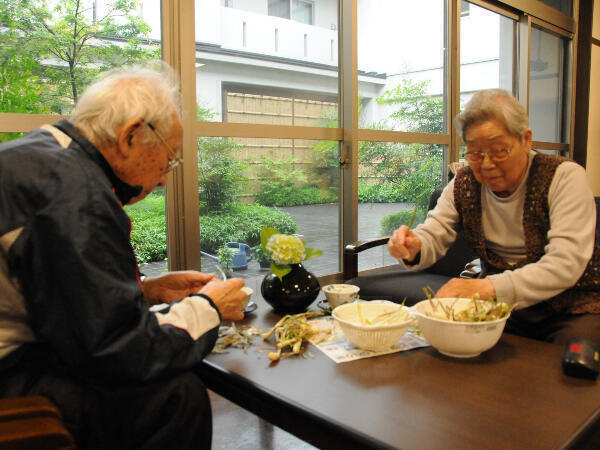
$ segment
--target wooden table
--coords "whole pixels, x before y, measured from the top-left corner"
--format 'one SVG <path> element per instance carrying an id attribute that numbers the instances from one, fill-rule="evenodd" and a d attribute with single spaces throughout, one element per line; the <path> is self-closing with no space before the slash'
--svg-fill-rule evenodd
<path id="1" fill-rule="evenodd" d="M 600 388 L 596 381 L 564 376 L 561 366 L 563 347 L 505 334 L 494 348 L 475 358 L 456 359 L 443 356 L 431 347 L 337 364 L 313 346 L 308 349 L 313 358 L 287 358 L 271 366 L 260 337 L 247 352 L 233 348 L 226 354 L 210 354 L 199 369 L 208 388 L 277 426 L 320 448 L 479 448 L 582 448 L 600 426 Z M 267 329 L 280 318 L 255 292 L 253 299 L 258 305 L 258 310 L 241 322 Z"/>

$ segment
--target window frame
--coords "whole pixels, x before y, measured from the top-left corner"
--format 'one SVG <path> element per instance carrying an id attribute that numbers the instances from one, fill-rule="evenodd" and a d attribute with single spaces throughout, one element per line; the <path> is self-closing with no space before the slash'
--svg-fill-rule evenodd
<path id="1" fill-rule="evenodd" d="M 364 140 L 448 145 L 448 162 L 458 161 L 459 138 L 451 125 L 446 134 L 438 135 L 360 129 L 358 123 L 358 79 L 356 42 L 357 6 L 358 0 L 339 0 L 338 38 L 339 128 L 333 128 L 208 122 L 197 122 L 195 114 L 196 104 L 195 73 L 196 69 L 195 26 L 195 4 L 178 0 L 162 0 L 162 57 L 181 74 L 184 139 L 184 165 L 175 170 L 167 185 L 167 233 L 170 270 L 200 269 L 199 215 L 197 201 L 197 159 L 196 144 L 198 136 L 284 138 L 318 140 L 337 140 L 340 145 L 341 176 L 340 197 L 341 203 L 339 243 L 341 247 L 357 239 L 357 218 L 358 142 Z M 575 126 L 582 126 L 576 122 L 576 99 L 575 79 L 583 74 L 577 72 L 578 65 L 577 50 L 580 46 L 578 35 L 579 0 L 573 1 L 573 18 L 537 0 L 508 0 L 500 1 L 470 0 L 474 4 L 519 17 L 519 31 L 521 42 L 516 52 L 519 56 L 517 66 L 519 83 L 518 96 L 528 107 L 530 44 L 531 26 L 538 26 L 570 39 L 566 72 L 565 91 L 570 113 L 565 112 L 565 123 L 570 131 L 568 142 L 563 144 L 534 142 L 537 148 L 560 151 L 574 157 Z M 459 92 L 459 35 L 461 15 L 461 0 L 445 0 L 449 30 L 447 46 L 448 84 L 446 95 L 449 100 L 447 118 L 449 125 L 458 112 Z M 52 123 L 66 116 L 0 113 L 0 132 L 28 132 L 46 123 Z M 313 20 L 315 12 L 313 1 Z"/>

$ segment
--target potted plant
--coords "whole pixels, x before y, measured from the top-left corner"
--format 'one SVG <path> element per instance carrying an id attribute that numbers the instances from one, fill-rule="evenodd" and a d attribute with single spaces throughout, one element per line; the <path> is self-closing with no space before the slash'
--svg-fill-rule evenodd
<path id="1" fill-rule="evenodd" d="M 231 277 L 233 274 L 233 269 L 232 267 L 233 263 L 233 259 L 236 252 L 235 249 L 225 246 L 218 248 L 217 252 L 218 262 L 227 277 Z"/>
<path id="2" fill-rule="evenodd" d="M 263 250 L 262 245 L 257 245 L 252 248 L 254 258 L 259 264 L 261 268 L 270 268 L 271 260 L 270 254 Z"/>

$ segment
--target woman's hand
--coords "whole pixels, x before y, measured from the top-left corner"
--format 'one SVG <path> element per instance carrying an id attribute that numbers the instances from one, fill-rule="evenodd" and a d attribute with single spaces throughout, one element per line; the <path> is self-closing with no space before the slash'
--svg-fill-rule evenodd
<path id="1" fill-rule="evenodd" d="M 196 271 L 174 271 L 155 277 L 147 277 L 143 283 L 143 295 L 150 304 L 169 303 L 199 291 L 214 278 L 214 274 L 206 274 Z"/>
<path id="2" fill-rule="evenodd" d="M 225 281 L 214 279 L 205 285 L 199 292 L 211 298 L 219 310 L 223 320 L 232 320 L 234 321 L 243 319 L 244 315 L 242 311 L 242 305 L 246 298 L 246 293 L 240 289 L 246 284 L 242 278 L 232 278 Z"/>
<path id="3" fill-rule="evenodd" d="M 421 242 L 418 236 L 406 225 L 403 225 L 395 231 L 388 241 L 388 249 L 391 256 L 397 259 L 403 259 L 408 262 L 412 262 L 419 253 L 421 249 Z"/>
<path id="4" fill-rule="evenodd" d="M 478 279 L 469 279 L 453 278 L 442 286 L 434 296 L 438 298 L 470 298 L 477 293 L 481 299 L 487 300 L 490 296 L 495 298 L 496 293 L 493 285 L 490 280 L 486 278 Z"/>

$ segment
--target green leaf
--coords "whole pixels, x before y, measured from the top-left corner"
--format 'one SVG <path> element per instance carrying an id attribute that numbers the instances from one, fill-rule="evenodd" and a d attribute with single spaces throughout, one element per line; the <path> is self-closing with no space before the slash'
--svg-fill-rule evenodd
<path id="1" fill-rule="evenodd" d="M 323 254 L 323 251 L 317 249 L 311 248 L 305 248 L 305 256 L 304 260 L 307 260 L 313 257 L 319 256 Z"/>
<path id="2" fill-rule="evenodd" d="M 266 252 L 267 252 L 266 245 L 268 240 L 272 235 L 276 234 L 280 234 L 280 233 L 277 229 L 269 227 L 266 227 L 261 230 L 260 236 L 261 238 L 261 248 Z"/>
<path id="3" fill-rule="evenodd" d="M 291 268 L 287 265 L 279 265 L 273 262 L 271 262 L 271 272 L 277 276 L 280 280 L 291 271 Z"/>

